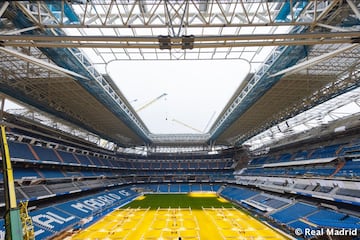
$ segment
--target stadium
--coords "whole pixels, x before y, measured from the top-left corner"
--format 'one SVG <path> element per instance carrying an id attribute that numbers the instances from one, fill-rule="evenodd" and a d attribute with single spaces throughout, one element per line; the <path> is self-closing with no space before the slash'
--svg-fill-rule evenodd
<path id="1" fill-rule="evenodd" d="M 314 239 L 335 240 L 360 239 L 360 0 L 272 0 L 142 0 L 45 0 L 41 1 L 0 1 L 0 70 L 1 130 L 0 239 L 62 239 L 66 240 L 115 239 Z"/>

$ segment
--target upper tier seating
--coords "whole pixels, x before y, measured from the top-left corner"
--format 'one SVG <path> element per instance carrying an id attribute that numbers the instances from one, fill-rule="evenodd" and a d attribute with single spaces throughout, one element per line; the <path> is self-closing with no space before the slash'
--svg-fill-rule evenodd
<path id="1" fill-rule="evenodd" d="M 38 146 L 31 146 L 41 161 L 49 161 L 61 163 L 61 161 L 56 154 L 54 149 L 51 149 Z"/>
<path id="2" fill-rule="evenodd" d="M 330 165 L 321 165 L 315 166 L 311 165 L 301 166 L 278 167 L 266 168 L 249 168 L 244 170 L 242 174 L 242 175 L 249 176 L 257 175 L 260 176 L 295 176 L 299 175 L 304 176 L 302 175 L 315 176 L 330 176 L 335 172 L 336 168 L 337 167 L 333 164 L 328 164 Z"/>
<path id="3" fill-rule="evenodd" d="M 55 148 L 49 148 L 42 146 L 32 145 L 13 141 L 9 141 L 9 146 L 11 158 L 15 161 L 26 162 L 35 162 L 41 164 L 48 164 L 74 166 L 82 166 L 107 169 L 119 169 L 143 171 L 141 174 L 152 175 L 156 175 L 155 170 L 170 170 L 178 172 L 183 171 L 185 175 L 190 170 L 196 171 L 203 170 L 209 170 L 213 171 L 218 170 L 225 171 L 227 170 L 232 171 L 233 161 L 231 157 L 227 158 L 215 158 L 217 157 L 206 158 L 202 155 L 194 158 L 177 160 L 176 158 L 172 159 L 165 159 L 159 158 L 148 159 L 147 157 L 132 159 L 135 156 L 101 156 L 96 153 L 79 153 L 79 151 L 75 151 L 69 152 Z M 221 179 L 222 175 L 228 178 L 227 174 L 219 173 L 216 179 Z M 207 172 L 206 174 L 215 176 L 214 173 Z M 139 172 L 135 172 L 134 174 L 139 174 Z"/>
<path id="4" fill-rule="evenodd" d="M 356 142 L 347 146 L 345 146 L 342 148 L 340 153 L 339 154 L 339 155 L 344 156 L 356 156 L 354 157 L 360 156 L 360 143 L 358 142 Z"/>
<path id="5" fill-rule="evenodd" d="M 332 157 L 336 155 L 336 153 L 340 146 L 339 144 L 335 144 L 337 145 L 333 145 L 322 147 L 321 147 L 313 151 L 310 156 L 309 159 L 323 158 Z"/>
<path id="6" fill-rule="evenodd" d="M 249 161 L 249 167 L 243 170 L 241 175 L 250 176 L 307 176 L 339 178 L 360 178 L 360 161 L 356 158 L 360 156 L 360 143 L 358 139 L 357 141 L 348 142 L 341 144 L 332 144 L 312 149 L 304 149 L 282 153 L 272 153 L 267 155 L 254 157 L 253 159 Z M 298 166 L 297 161 L 307 161 Z M 276 163 L 281 163 L 278 167 Z M 284 165 L 283 163 L 289 163 Z"/>
<path id="7" fill-rule="evenodd" d="M 37 160 L 33 153 L 30 149 L 30 147 L 28 144 L 24 143 L 9 141 L 8 140 L 9 151 L 11 158 L 25 159 L 28 160 Z"/>
<path id="8" fill-rule="evenodd" d="M 86 155 L 76 154 L 75 157 L 79 160 L 80 164 L 85 165 L 94 165 Z"/>
<path id="9" fill-rule="evenodd" d="M 73 153 L 63 151 L 59 150 L 57 150 L 57 152 L 64 163 L 76 164 L 80 164 L 76 158 L 75 157 Z"/>

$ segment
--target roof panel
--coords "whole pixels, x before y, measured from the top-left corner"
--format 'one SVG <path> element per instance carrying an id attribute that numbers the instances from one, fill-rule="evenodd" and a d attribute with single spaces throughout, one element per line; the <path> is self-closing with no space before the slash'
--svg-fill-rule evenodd
<path id="1" fill-rule="evenodd" d="M 80 52 L 86 53 L 88 59 L 82 59 L 84 66 L 97 83 L 114 91 L 99 74 L 108 72 L 107 65 L 117 59 L 125 60 L 206 60 L 225 59 L 229 60 L 244 59 L 251 64 L 251 71 L 258 77 L 263 74 L 275 74 L 269 71 L 273 59 L 268 59 L 273 49 L 287 46 L 308 44 L 315 47 L 303 47 L 303 51 L 308 51 L 307 58 L 296 63 L 290 56 L 281 56 L 286 66 L 298 64 L 344 47 L 340 43 L 356 40 L 350 32 L 360 25 L 353 21 L 355 28 L 342 29 L 346 17 L 357 17 L 347 5 L 330 1 L 320 2 L 295 1 L 291 7 L 291 2 L 281 1 L 209 1 L 205 4 L 197 1 L 95 1 L 85 4 L 66 3 L 73 8 L 73 12 L 61 12 L 61 9 L 49 8 L 49 4 L 24 1 L 16 3 L 25 6 L 19 10 L 12 4 L 5 16 L 15 16 L 15 19 L 8 19 L 14 22 L 15 38 L 4 42 L 4 46 L 17 48 L 21 51 L 28 46 L 38 46 L 48 50 L 46 56 L 65 66 L 73 67 L 71 57 L 61 54 L 62 49 L 72 49 L 77 58 L 84 58 Z M 344 81 L 358 70 L 358 51 L 354 50 L 313 65 L 297 72 L 298 76 L 333 75 Z M 266 110 L 263 115 L 256 115 L 256 119 L 243 124 L 254 131 L 260 126 L 254 123 L 267 122 Z M 245 130 L 227 126 L 224 131 L 237 130 L 230 134 L 223 132 L 224 142 L 242 133 Z M 7 69 L 14 69 L 14 63 L 24 67 L 27 62 L 6 58 L 2 66 Z M 159 35 L 170 35 L 170 49 L 160 50 Z M 276 34 L 290 33 L 290 29 L 302 36 L 298 38 L 272 39 Z M 47 39 L 26 41 L 25 35 L 21 35 L 22 31 L 28 36 L 41 36 Z M 194 44 L 185 45 L 185 40 L 189 40 L 186 35 L 195 35 Z M 216 69 L 224 76 L 217 77 L 224 81 L 225 71 L 215 65 L 207 67 Z M 127 38 L 127 40 L 105 41 L 107 36 Z M 131 118 L 133 122 L 122 121 L 124 125 L 133 124 L 137 125 L 140 120 L 136 118 Z M 15 76 L 24 78 L 28 72 L 23 68 Z M 44 31 L 57 33 L 59 40 L 46 35 Z M 64 36 L 80 36 L 84 38 L 80 40 L 69 40 Z M 41 28 L 35 30 L 22 30 L 32 24 Z M 321 36 L 313 37 L 309 35 L 305 37 L 305 33 L 320 33 Z M 185 71 L 180 74 L 184 79 L 189 78 L 189 72 Z M 279 101 L 279 96 L 273 95 L 269 102 Z M 350 34 L 342 39 L 334 33 Z M 97 37 L 91 43 L 85 39 L 89 36 Z M 42 94 L 46 90 L 37 85 L 37 91 Z M 27 9 L 40 7 L 39 11 L 28 12 Z M 253 87 L 251 81 L 248 86 L 242 86 L 245 90 Z M 127 110 L 129 116 L 136 116 L 135 112 Z M 267 89 L 265 82 L 257 89 Z M 263 110 L 262 105 L 253 104 L 252 106 L 260 106 L 257 110 Z M 143 42 L 138 37 L 144 37 L 149 40 Z M 98 48 L 87 49 L 92 44 Z M 231 103 L 223 102 L 223 105 L 231 106 Z M 162 78 L 162 70 L 157 74 Z M 184 122 L 191 125 L 185 117 Z M 62 59 L 53 59 L 60 55 Z M 132 72 L 143 70 L 136 68 Z M 185 89 L 183 96 L 188 95 Z M 240 87 L 236 93 L 242 92 Z M 38 70 L 39 75 L 45 74 Z M 96 116 L 90 116 L 96 121 Z M 278 66 L 277 71 L 283 70 Z M 137 44 L 144 44 L 140 48 Z M 246 44 L 253 44 L 245 48 Z M 171 72 L 167 78 L 172 77 Z M 84 48 L 84 44 L 90 44 Z M 205 90 L 207 85 L 203 84 Z"/>

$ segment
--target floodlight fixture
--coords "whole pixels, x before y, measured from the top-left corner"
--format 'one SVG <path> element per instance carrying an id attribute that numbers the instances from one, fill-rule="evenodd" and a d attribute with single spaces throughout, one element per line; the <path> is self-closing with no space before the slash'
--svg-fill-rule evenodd
<path id="1" fill-rule="evenodd" d="M 171 37 L 169 36 L 165 36 L 161 35 L 158 37 L 159 45 L 160 49 L 162 50 L 166 49 L 170 50 L 171 48 Z"/>
<path id="2" fill-rule="evenodd" d="M 193 49 L 194 45 L 194 35 L 186 35 L 182 36 L 182 47 L 183 51 L 185 49 Z"/>

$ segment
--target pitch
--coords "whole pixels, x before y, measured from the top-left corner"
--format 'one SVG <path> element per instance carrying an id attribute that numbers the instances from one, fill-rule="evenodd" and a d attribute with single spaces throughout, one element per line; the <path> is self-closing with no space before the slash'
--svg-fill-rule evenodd
<path id="1" fill-rule="evenodd" d="M 108 239 L 142 239 L 146 240 L 175 239 L 239 239 L 286 239 L 286 237 L 257 220 L 236 208 L 224 199 L 216 197 L 214 194 L 198 194 L 184 195 L 186 194 L 170 195 L 146 195 L 139 198 L 122 208 L 115 210 L 97 223 L 73 236 L 71 239 L 77 240 Z"/>

